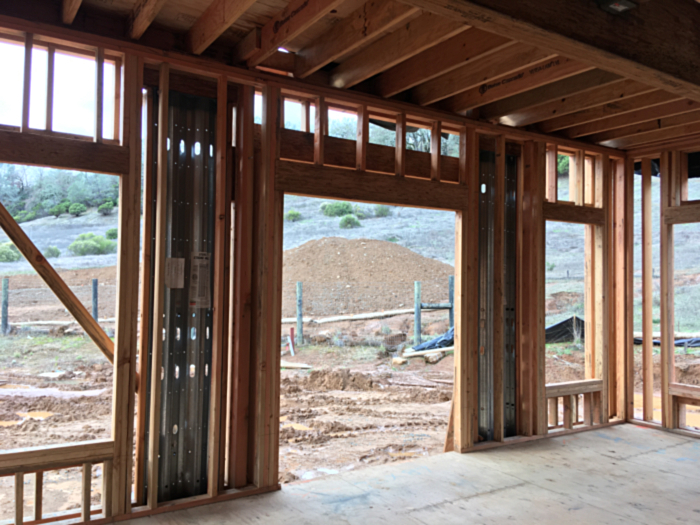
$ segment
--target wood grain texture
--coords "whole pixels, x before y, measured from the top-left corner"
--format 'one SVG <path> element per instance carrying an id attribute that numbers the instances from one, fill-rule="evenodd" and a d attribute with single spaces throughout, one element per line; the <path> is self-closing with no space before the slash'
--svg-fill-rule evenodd
<path id="1" fill-rule="evenodd" d="M 585 380 L 572 381 L 546 385 L 546 396 L 548 399 L 597 392 L 601 391 L 603 387 L 603 379 L 587 379 Z"/>
<path id="2" fill-rule="evenodd" d="M 95 463 L 99 463 L 113 457 L 114 451 L 114 442 L 110 440 L 92 440 L 94 441 L 72 443 L 67 445 L 60 444 L 9 450 L 5 451 L 0 456 L 0 476 L 11 475 L 17 472 L 31 473 L 41 470 L 50 470 L 70 466 L 80 465 L 87 461 Z"/>
<path id="3" fill-rule="evenodd" d="M 148 28 L 162 9 L 169 0 L 137 0 L 127 22 L 128 27 L 127 31 L 130 38 L 138 40 Z"/>
<path id="4" fill-rule="evenodd" d="M 550 49 L 563 56 L 589 63 L 595 63 L 597 67 L 658 88 L 695 100 L 700 100 L 700 49 L 695 44 L 697 40 L 696 28 L 700 21 L 700 14 L 693 2 L 675 3 L 671 8 L 665 3 L 649 2 L 621 17 L 610 16 L 589 0 L 574 0 L 564 3 L 554 0 L 406 0 L 410 4 L 434 13 L 463 21 L 476 27 L 545 49 Z M 654 35 L 660 31 L 675 35 L 660 45 Z"/>
<path id="5" fill-rule="evenodd" d="M 557 221 L 581 224 L 602 225 L 604 222 L 604 214 L 601 209 L 587 206 L 577 206 L 570 204 L 544 202 L 544 214 L 545 220 Z"/>
<path id="6" fill-rule="evenodd" d="M 430 14 L 424 14 L 416 19 L 378 40 L 352 56 L 334 69 L 331 74 L 331 86 L 338 88 L 349 88 L 410 58 L 433 46 L 437 45 L 470 27 L 459 22 L 450 21 L 438 16 Z"/>
<path id="7" fill-rule="evenodd" d="M 62 20 L 64 24 L 68 25 L 72 24 L 82 3 L 82 0 L 62 0 Z"/>
<path id="8" fill-rule="evenodd" d="M 214 0 L 205 11 L 197 20 L 189 30 L 186 36 L 186 44 L 189 51 L 194 54 L 198 55 L 202 53 L 234 23 L 254 4 L 256 0 Z"/>
<path id="9" fill-rule="evenodd" d="M 642 357 L 643 401 L 643 420 L 648 421 L 653 420 L 653 325 L 653 297 L 652 222 L 652 168 L 650 159 L 642 159 L 642 291 L 642 326 L 643 330 Z"/>

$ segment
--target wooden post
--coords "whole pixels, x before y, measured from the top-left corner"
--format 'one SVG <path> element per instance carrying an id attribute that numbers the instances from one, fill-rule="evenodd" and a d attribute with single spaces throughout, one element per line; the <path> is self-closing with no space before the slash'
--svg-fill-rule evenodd
<path id="1" fill-rule="evenodd" d="M 454 275 L 448 276 L 448 300 L 450 305 L 449 316 L 449 327 L 452 328 L 454 327 L 454 312 L 455 308 L 454 301 L 454 290 L 455 280 Z"/>
<path id="2" fill-rule="evenodd" d="M 141 170 L 142 165 L 141 150 L 141 109 L 143 78 L 143 60 L 128 54 L 125 62 L 124 139 L 129 146 L 129 172 L 120 178 L 119 197 L 119 234 L 117 276 L 118 286 L 116 308 L 116 327 L 114 373 L 114 396 L 112 420 L 112 435 L 114 442 L 114 455 L 110 473 L 104 474 L 113 478 L 111 499 L 113 515 L 126 514 L 131 508 L 132 474 L 136 377 L 136 364 L 138 288 L 140 220 Z M 145 390 L 145 376 L 143 382 Z"/>
<path id="3" fill-rule="evenodd" d="M 98 279 L 94 278 L 92 280 L 92 316 L 95 321 L 99 322 L 98 315 L 99 317 L 98 304 Z"/>
<path id="4" fill-rule="evenodd" d="M 634 262 L 634 159 L 627 157 L 622 166 L 624 181 L 624 213 L 625 221 L 624 228 L 625 258 L 625 306 L 622 310 L 625 316 L 625 337 L 626 359 L 625 381 L 626 397 L 626 412 L 628 420 L 634 416 L 634 348 L 633 344 L 634 314 L 633 310 L 634 300 L 634 278 L 633 274 Z"/>
<path id="5" fill-rule="evenodd" d="M 439 121 L 434 121 L 431 130 L 431 180 L 436 181 L 440 181 L 441 175 L 441 122 Z"/>
<path id="6" fill-rule="evenodd" d="M 301 102 L 301 131 L 308 133 L 310 132 L 310 108 L 311 104 L 308 100 L 304 100 L 306 101 Z"/>
<path id="7" fill-rule="evenodd" d="M 297 347 L 303 345 L 303 283 L 299 281 L 296 284 L 296 343 Z"/>
<path id="8" fill-rule="evenodd" d="M 567 395 L 562 397 L 563 405 L 563 424 L 565 429 L 573 429 L 573 396 Z"/>
<path id="9" fill-rule="evenodd" d="M 415 281 L 414 284 L 414 345 L 420 345 L 422 341 L 421 334 L 422 330 L 421 323 L 422 323 L 421 318 L 421 281 Z"/>
<path id="10" fill-rule="evenodd" d="M 675 349 L 674 310 L 674 237 L 673 226 L 666 224 L 665 219 L 668 211 L 673 205 L 675 200 L 673 178 L 672 153 L 664 151 L 661 155 L 661 233 L 660 237 L 661 245 L 661 370 L 662 423 L 665 428 L 673 428 L 674 424 L 672 397 L 669 392 L 669 384 L 674 380 L 674 353 Z"/>
<path id="11" fill-rule="evenodd" d="M 609 355 L 610 313 L 611 284 L 609 262 L 609 237 L 612 206 L 611 191 L 610 163 L 607 155 L 603 155 L 598 166 L 601 171 L 598 177 L 602 182 L 602 203 L 605 219 L 604 225 L 595 227 L 595 262 L 594 266 L 595 276 L 595 321 L 596 325 L 595 340 L 595 378 L 603 380 L 603 388 L 600 394 L 601 400 L 601 422 L 607 422 L 609 418 Z"/>
<path id="12" fill-rule="evenodd" d="M 591 379 L 595 378 L 595 366 L 596 334 L 597 328 L 595 307 L 596 303 L 595 269 L 596 265 L 595 234 L 596 226 L 587 224 L 584 227 L 584 289 L 585 327 L 584 331 L 585 337 L 584 345 L 585 353 L 584 365 L 585 369 L 585 379 Z"/>
<path id="13" fill-rule="evenodd" d="M 82 469 L 82 479 L 81 502 L 81 520 L 86 522 L 91 520 L 91 492 L 92 470 L 92 464 L 88 462 L 83 464 Z"/>
<path id="14" fill-rule="evenodd" d="M 591 393 L 586 393 L 583 400 L 584 422 L 585 426 L 593 426 L 593 398 Z"/>
<path id="15" fill-rule="evenodd" d="M 112 500 L 113 490 L 112 476 L 113 470 L 113 460 L 107 460 L 103 463 L 102 498 L 102 509 L 104 517 L 108 518 L 113 515 L 112 510 L 113 504 Z"/>
<path id="16" fill-rule="evenodd" d="M 24 519 L 24 473 L 15 473 L 14 489 L 15 503 L 15 524 L 18 525 L 23 523 Z"/>
<path id="17" fill-rule="evenodd" d="M 546 145 L 542 142 L 535 142 L 533 155 L 531 199 L 533 228 L 531 250 L 532 288 L 535 292 L 534 307 L 530 308 L 533 333 L 533 354 L 532 359 L 533 365 L 532 382 L 534 421 L 534 427 L 537 435 L 547 435 L 545 376 L 546 353 L 545 336 L 545 222 L 543 208 L 546 179 Z"/>
<path id="18" fill-rule="evenodd" d="M 612 255 L 614 259 L 614 272 L 615 292 L 614 296 L 615 310 L 615 351 L 617 362 L 616 369 L 617 383 L 617 407 L 616 414 L 619 419 L 626 420 L 629 414 L 628 409 L 628 375 L 627 377 L 629 347 L 633 341 L 628 341 L 627 332 L 627 308 L 626 304 L 627 282 L 627 271 L 633 274 L 633 269 L 627 266 L 626 237 L 627 219 L 625 210 L 627 194 L 625 181 L 626 173 L 626 164 L 624 159 L 616 159 L 611 173 L 614 178 L 614 247 Z"/>
<path id="19" fill-rule="evenodd" d="M 653 310 L 653 271 L 652 248 L 652 168 L 650 159 L 644 158 L 642 162 L 642 340 L 643 415 L 643 420 L 648 421 L 653 421 Z"/>
<path id="20" fill-rule="evenodd" d="M 549 144 L 547 147 L 546 187 L 545 198 L 548 202 L 557 202 L 558 176 L 558 148 L 556 144 Z"/>
<path id="21" fill-rule="evenodd" d="M 150 416 L 148 468 L 148 485 L 147 503 L 150 509 L 156 509 L 158 505 L 158 467 L 160 432 L 161 378 L 163 343 L 164 278 L 167 199 L 168 161 L 167 143 L 169 126 L 168 116 L 169 100 L 169 65 L 163 62 L 160 66 L 157 166 L 155 228 L 155 270 L 153 278 L 153 312 Z"/>
<path id="22" fill-rule="evenodd" d="M 47 83 L 47 92 L 46 115 L 46 131 L 52 131 L 53 127 L 53 110 L 54 88 L 55 55 L 55 46 L 48 46 L 48 60 Z"/>
<path id="23" fill-rule="evenodd" d="M 123 97 L 122 90 L 122 63 L 121 59 L 115 59 L 115 93 L 114 116 L 113 139 L 116 140 L 121 141 L 121 124 L 120 120 L 121 112 L 121 105 Z"/>
<path id="24" fill-rule="evenodd" d="M 21 127 L 20 128 L 21 132 L 26 132 L 29 128 L 30 102 L 31 88 L 31 73 L 32 63 L 33 41 L 33 34 L 29 33 L 25 33 L 25 40 L 24 73 L 22 111 Z"/>
<path id="25" fill-rule="evenodd" d="M 3 336 L 7 335 L 9 332 L 9 278 L 6 277 L 2 279 L 2 295 L 1 318 L 0 330 Z"/>
<path id="26" fill-rule="evenodd" d="M 35 474 L 34 501 L 34 521 L 41 521 L 43 514 L 43 480 L 44 478 L 43 471 L 37 471 Z"/>
<path id="27" fill-rule="evenodd" d="M 406 114 L 402 112 L 397 114 L 396 121 L 395 157 L 395 172 L 397 177 L 405 177 L 406 159 Z"/>
<path id="28" fill-rule="evenodd" d="M 233 333 L 233 407 L 231 413 L 231 437 L 229 445 L 229 485 L 235 488 L 241 488 L 252 482 L 252 463 L 249 459 L 253 441 L 249 439 L 249 430 L 256 428 L 250 416 L 252 340 L 252 310 L 253 306 L 252 287 L 254 184 L 255 179 L 253 138 L 254 134 L 254 88 L 250 86 L 241 86 L 238 91 L 238 103 L 236 113 L 236 146 L 234 244 L 235 260 L 234 264 Z"/>
<path id="29" fill-rule="evenodd" d="M 100 143 L 103 142 L 104 101 L 104 48 L 97 48 L 96 53 L 96 85 L 95 108 L 95 119 L 94 142 Z"/>
<path id="30" fill-rule="evenodd" d="M 328 117 L 327 106 L 324 98 L 319 96 L 316 100 L 315 120 L 314 139 L 314 164 L 319 165 L 324 165 L 325 150 L 324 146 L 325 142 L 325 136 L 328 130 Z"/>
<path id="31" fill-rule="evenodd" d="M 357 117 L 356 150 L 356 169 L 360 171 L 366 171 L 367 167 L 367 147 L 369 139 L 369 115 L 367 105 L 363 105 L 358 108 Z"/>
<path id="32" fill-rule="evenodd" d="M 455 341 L 455 370 L 453 403 L 454 427 L 454 450 L 462 454 L 474 446 L 477 432 L 478 383 L 476 362 L 478 349 L 478 303 L 479 285 L 478 270 L 479 257 L 478 252 L 479 192 L 479 153 L 478 136 L 474 128 L 467 128 L 462 131 L 460 139 L 460 182 L 467 185 L 468 198 L 464 209 L 456 212 L 455 235 L 455 299 L 454 308 L 455 322 L 454 327 Z"/>
<path id="33" fill-rule="evenodd" d="M 505 226 L 505 199 L 506 143 L 505 136 L 499 135 L 496 139 L 496 157 L 495 180 L 494 215 L 493 228 L 494 232 L 493 255 L 494 276 L 493 282 L 493 393 L 494 441 L 503 441 L 504 437 L 504 356 L 505 350 L 504 336 L 505 322 L 504 318 L 505 296 L 504 280 Z"/>
<path id="34" fill-rule="evenodd" d="M 556 428 L 558 425 L 558 398 L 554 397 L 548 399 L 548 423 L 550 427 Z"/>

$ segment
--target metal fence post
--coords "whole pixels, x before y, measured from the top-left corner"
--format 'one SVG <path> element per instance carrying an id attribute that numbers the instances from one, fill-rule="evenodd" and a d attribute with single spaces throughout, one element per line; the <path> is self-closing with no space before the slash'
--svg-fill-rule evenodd
<path id="1" fill-rule="evenodd" d="M 415 280 L 414 285 L 414 344 L 417 345 L 421 344 L 421 282 Z"/>
<path id="2" fill-rule="evenodd" d="M 92 315 L 96 322 L 98 320 L 98 279 L 94 278 L 92 281 Z"/>
<path id="3" fill-rule="evenodd" d="M 1 318 L 1 322 L 0 329 L 3 335 L 7 335 L 9 331 L 9 321 L 8 317 L 9 301 L 9 278 L 2 278 L 2 297 Z"/>
<path id="4" fill-rule="evenodd" d="M 448 279 L 449 302 L 451 306 L 449 310 L 449 326 L 450 328 L 454 327 L 454 309 L 455 311 L 454 304 L 454 277 L 452 274 Z"/>
<path id="5" fill-rule="evenodd" d="M 297 347 L 303 345 L 303 286 L 302 282 L 296 282 L 296 325 L 297 323 L 296 343 Z"/>

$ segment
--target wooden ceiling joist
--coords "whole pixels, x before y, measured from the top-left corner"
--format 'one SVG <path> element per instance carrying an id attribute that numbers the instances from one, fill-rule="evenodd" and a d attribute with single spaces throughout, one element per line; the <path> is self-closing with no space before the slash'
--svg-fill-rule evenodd
<path id="1" fill-rule="evenodd" d="M 460 22 L 453 22 L 436 15 L 424 14 L 409 23 L 371 44 L 342 63 L 331 72 L 331 85 L 337 88 L 349 88 L 406 60 L 470 28 Z"/>
<path id="2" fill-rule="evenodd" d="M 495 121 L 502 117 L 516 114 L 556 101 L 564 103 L 572 96 L 598 88 L 623 81 L 624 79 L 618 75 L 600 70 L 593 70 L 572 77 L 557 81 L 547 85 L 481 107 L 479 111 L 480 118 Z M 521 125 L 516 123 L 511 124 L 511 119 L 507 119 L 509 125 Z"/>
<path id="3" fill-rule="evenodd" d="M 561 57 L 556 57 L 522 69 L 513 74 L 507 75 L 497 79 L 487 84 L 470 89 L 439 103 L 439 108 L 459 113 L 501 100 L 547 84 L 554 81 L 572 76 L 591 70 L 591 67 L 573 60 Z"/>
<path id="4" fill-rule="evenodd" d="M 189 30 L 186 37 L 187 47 L 190 52 L 194 54 L 201 54 L 255 3 L 257 0 L 214 0 L 200 17 Z"/>
<path id="5" fill-rule="evenodd" d="M 679 137 L 700 131 L 700 110 L 690 112 L 624 128 L 590 136 L 588 140 L 618 148 L 626 148 L 640 144 Z"/>
<path id="6" fill-rule="evenodd" d="M 82 0 L 62 0 L 62 19 L 63 23 L 68 25 L 72 24 L 82 3 Z"/>
<path id="7" fill-rule="evenodd" d="M 249 68 L 259 65 L 278 50 L 328 14 L 341 4 L 345 0 L 292 0 L 283 10 L 278 13 L 260 30 L 261 38 L 261 47 L 247 61 Z"/>
<path id="8" fill-rule="evenodd" d="M 572 127 L 564 130 L 563 134 L 570 138 L 578 138 L 627 126 L 641 123 L 688 112 L 693 110 L 700 109 L 700 103 L 685 99 L 638 110 Z"/>
<path id="9" fill-rule="evenodd" d="M 607 84 L 581 93 L 575 94 L 515 113 L 510 114 L 502 122 L 510 125 L 521 126 L 528 125 L 595 107 L 605 104 L 615 103 L 627 98 L 655 91 L 653 87 L 631 80 L 622 80 L 611 84 Z"/>
<path id="10" fill-rule="evenodd" d="M 494 56 L 487 56 L 456 68 L 448 73 L 421 84 L 413 88 L 410 93 L 411 102 L 421 105 L 429 105 L 459 93 L 484 85 L 489 85 L 505 75 L 513 75 L 526 65 L 533 65 L 555 57 L 552 53 L 528 46 L 515 45 L 508 48 Z"/>
<path id="11" fill-rule="evenodd" d="M 296 78 L 305 78 L 321 68 L 341 57 L 373 41 L 417 14 L 421 10 L 393 0 L 368 1 L 348 17 L 335 25 L 327 32 L 297 52 L 297 65 L 295 73 Z"/>
<path id="12" fill-rule="evenodd" d="M 548 133 L 613 116 L 622 114 L 646 108 L 681 99 L 681 97 L 662 91 L 658 90 L 652 92 L 632 97 L 622 100 L 561 116 L 542 122 L 537 126 L 540 131 Z"/>
<path id="13" fill-rule="evenodd" d="M 495 60 L 494 54 L 517 44 L 509 39 L 473 28 L 467 31 L 459 34 L 444 42 L 439 46 L 435 46 L 397 65 L 378 76 L 373 83 L 374 92 L 385 98 L 393 96 L 420 84 L 431 80 L 467 64 L 473 65 L 480 59 L 490 56 Z"/>
<path id="14" fill-rule="evenodd" d="M 470 25 L 571 58 L 684 97 L 700 101 L 700 48 L 697 44 L 697 29 L 700 25 L 700 10 L 695 2 L 673 2 L 670 10 L 668 2 L 648 1 L 621 16 L 614 16 L 600 9 L 595 1 L 587 0 L 570 0 L 566 2 L 559 0 L 402 0 L 407 3 L 454 20 L 459 19 Z M 660 38 L 659 35 L 673 35 L 668 38 Z"/>
<path id="15" fill-rule="evenodd" d="M 138 0 L 130 15 L 128 23 L 128 34 L 131 39 L 139 39 L 151 24 L 168 0 Z"/>

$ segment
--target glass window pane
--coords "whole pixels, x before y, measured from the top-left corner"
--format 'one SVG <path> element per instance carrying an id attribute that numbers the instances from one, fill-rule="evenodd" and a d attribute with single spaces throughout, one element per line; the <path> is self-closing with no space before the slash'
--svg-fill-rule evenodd
<path id="1" fill-rule="evenodd" d="M 23 88 L 24 50 L 24 45 L 11 42 L 0 41 L 0 70 L 4 72 L 0 90 L 0 124 L 4 125 L 21 126 Z"/>
<path id="2" fill-rule="evenodd" d="M 89 136 L 94 134 L 95 118 L 96 63 L 94 58 L 66 54 L 57 52 L 55 58 L 54 102 L 53 111 L 53 131 Z"/>
<path id="3" fill-rule="evenodd" d="M 115 94 L 115 64 L 112 62 L 104 62 L 104 83 L 103 106 L 103 139 L 114 139 Z"/>
<path id="4" fill-rule="evenodd" d="M 48 56 L 48 51 L 45 49 L 33 47 L 32 52 L 31 79 L 29 124 L 30 128 L 39 129 L 46 129 L 46 108 L 47 86 Z"/>

